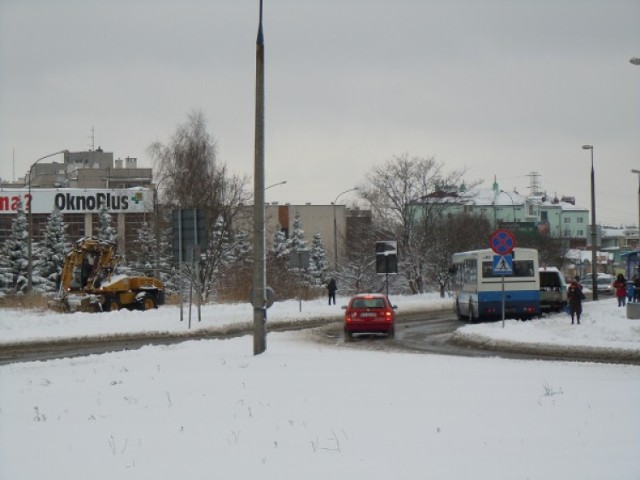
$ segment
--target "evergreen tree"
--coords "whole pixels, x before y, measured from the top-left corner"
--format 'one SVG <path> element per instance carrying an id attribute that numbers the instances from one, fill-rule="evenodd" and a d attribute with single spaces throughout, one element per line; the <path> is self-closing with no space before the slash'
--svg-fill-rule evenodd
<path id="1" fill-rule="evenodd" d="M 274 233 L 274 236 L 272 244 L 272 251 L 276 259 L 282 259 L 286 261 L 289 257 L 290 253 L 289 246 L 286 236 L 284 232 L 278 224 L 278 227 Z"/>
<path id="2" fill-rule="evenodd" d="M 100 210 L 99 215 L 98 236 L 98 240 L 102 241 L 115 242 L 116 240 L 116 229 L 111 225 L 112 220 L 112 216 L 108 212 L 106 206 L 103 206 Z"/>
<path id="3" fill-rule="evenodd" d="M 288 245 L 290 252 L 296 252 L 307 249 L 307 246 L 305 238 L 305 234 L 302 221 L 300 217 L 299 212 L 296 212 L 293 223 L 293 232 L 289 240 Z"/>
<path id="4" fill-rule="evenodd" d="M 157 244 L 154 232 L 149 223 L 143 222 L 138 230 L 137 236 L 133 243 L 134 260 L 131 265 L 132 270 L 139 275 L 148 276 L 154 276 L 155 272 L 156 263 L 159 259 L 157 249 Z"/>
<path id="5" fill-rule="evenodd" d="M 249 241 L 247 232 L 243 231 L 239 231 L 235 235 L 233 243 L 226 255 L 224 263 L 221 267 L 218 284 L 219 284 L 219 294 L 225 295 L 227 299 L 236 300 L 246 300 L 247 286 L 251 284 L 252 280 L 252 269 L 253 259 L 251 242 Z"/>
<path id="6" fill-rule="evenodd" d="M 5 291 L 8 293 L 25 293 L 28 285 L 28 242 L 29 236 L 27 219 L 22 202 L 20 200 L 16 213 L 16 217 L 12 220 L 11 233 L 9 237 L 4 244 L 4 251 L 0 260 L 5 284 Z"/>
<path id="7" fill-rule="evenodd" d="M 240 231 L 236 233 L 232 249 L 227 253 L 227 262 L 232 265 L 239 267 L 243 265 L 247 265 L 252 263 L 252 246 L 249 240 L 248 233 L 244 231 Z"/>
<path id="8" fill-rule="evenodd" d="M 319 232 L 314 234 L 311 247 L 309 267 L 308 274 L 315 280 L 314 284 L 321 284 L 324 279 L 324 275 L 328 268 L 326 257 L 326 252 L 323 240 L 321 235 Z"/>
<path id="9" fill-rule="evenodd" d="M 159 278 L 164 284 L 166 290 L 176 292 L 178 291 L 179 279 L 179 273 L 177 263 L 174 259 L 173 254 L 173 233 L 171 228 L 160 229 L 158 248 L 158 274 Z"/>
<path id="10" fill-rule="evenodd" d="M 59 209 L 55 208 L 49 217 L 42 246 L 39 250 L 38 255 L 38 260 L 35 265 L 34 270 L 38 278 L 42 279 L 42 284 L 38 286 L 44 290 L 53 291 L 58 289 L 60 284 L 62 269 L 68 252 L 70 248 L 66 238 L 66 225 L 63 220 L 63 216 Z M 38 283 L 34 277 L 34 284 Z"/>
<path id="11" fill-rule="evenodd" d="M 228 260 L 229 252 L 233 250 L 233 244 L 230 240 L 228 229 L 228 225 L 223 216 L 219 215 L 213 225 L 206 250 L 203 254 L 203 258 L 195 258 L 197 266 L 197 282 L 199 286 L 202 300 L 206 301 L 214 291 L 220 284 L 223 276 L 220 274 L 224 269 Z M 193 268 L 193 264 L 187 264 L 189 271 Z"/>

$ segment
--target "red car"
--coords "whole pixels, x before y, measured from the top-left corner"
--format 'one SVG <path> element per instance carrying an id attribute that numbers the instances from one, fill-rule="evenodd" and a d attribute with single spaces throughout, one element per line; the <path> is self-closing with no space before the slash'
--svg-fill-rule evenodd
<path id="1" fill-rule="evenodd" d="M 347 311 L 345 312 L 344 325 L 345 339 L 348 340 L 352 339 L 354 333 L 383 333 L 393 338 L 395 331 L 395 314 L 394 310 L 398 307 L 391 304 L 387 296 L 383 294 L 358 294 L 351 298 L 348 305 L 341 307 Z"/>

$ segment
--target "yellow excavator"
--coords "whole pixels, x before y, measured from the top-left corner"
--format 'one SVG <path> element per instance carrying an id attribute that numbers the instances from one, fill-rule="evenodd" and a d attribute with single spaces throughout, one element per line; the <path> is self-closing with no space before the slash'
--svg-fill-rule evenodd
<path id="1" fill-rule="evenodd" d="M 75 242 L 64 263 L 59 294 L 51 306 L 67 312 L 77 311 L 98 312 L 119 310 L 120 308 L 149 310 L 164 304 L 165 292 L 163 283 L 156 278 L 143 276 L 131 276 L 115 273 L 116 267 L 120 260 L 115 242 L 100 240 L 94 237 L 85 237 Z"/>

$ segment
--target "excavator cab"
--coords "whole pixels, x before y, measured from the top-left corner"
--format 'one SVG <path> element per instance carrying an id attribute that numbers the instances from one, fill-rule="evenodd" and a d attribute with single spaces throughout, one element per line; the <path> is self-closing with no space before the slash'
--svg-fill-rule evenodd
<path id="1" fill-rule="evenodd" d="M 164 284 L 159 280 L 151 277 L 119 275 L 114 273 L 120 258 L 116 253 L 117 247 L 115 242 L 102 241 L 94 237 L 87 237 L 77 241 L 67 256 L 62 272 L 60 294 L 54 303 L 66 311 L 111 311 L 123 308 L 145 310 L 155 308 L 164 303 Z"/>

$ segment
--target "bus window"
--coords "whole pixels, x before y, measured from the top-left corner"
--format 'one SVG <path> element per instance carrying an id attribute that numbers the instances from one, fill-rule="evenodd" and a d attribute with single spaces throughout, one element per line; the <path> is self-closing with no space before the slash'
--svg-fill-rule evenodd
<path id="1" fill-rule="evenodd" d="M 513 277 L 534 277 L 534 262 L 531 260 L 525 260 L 523 261 L 513 261 Z"/>

